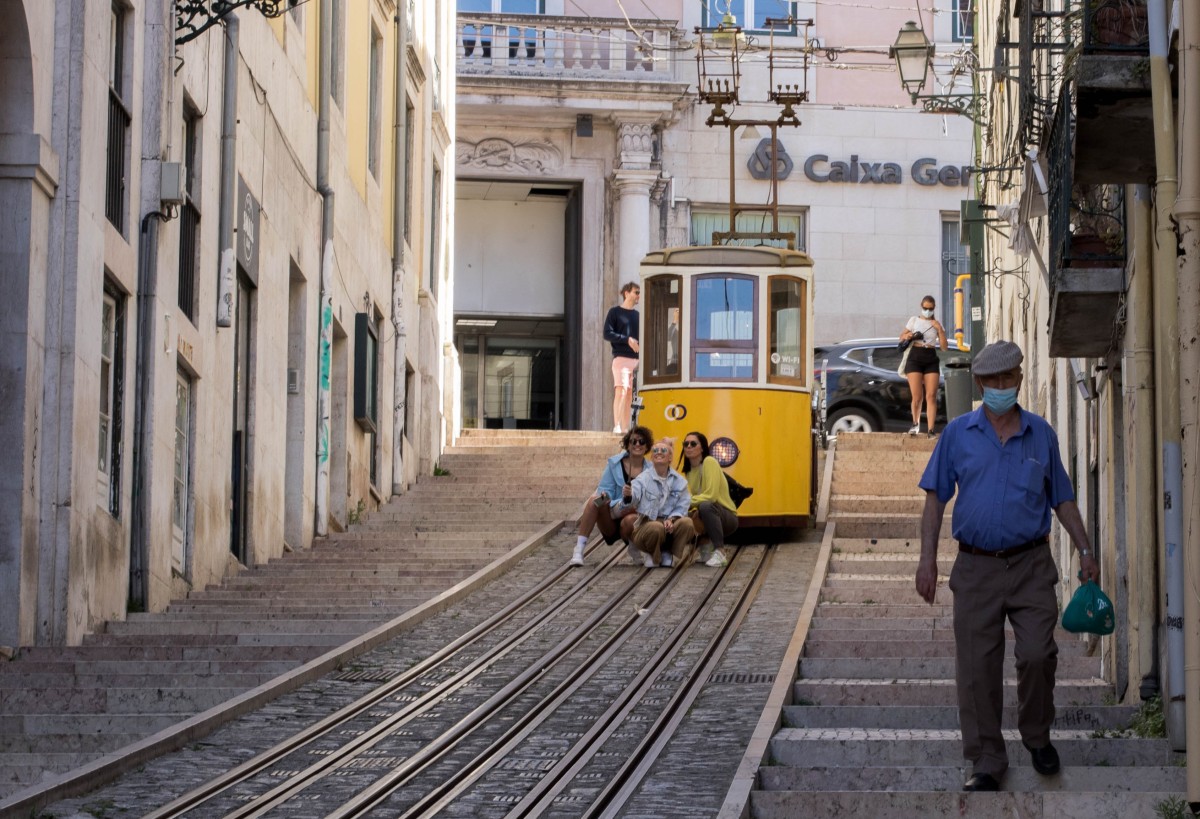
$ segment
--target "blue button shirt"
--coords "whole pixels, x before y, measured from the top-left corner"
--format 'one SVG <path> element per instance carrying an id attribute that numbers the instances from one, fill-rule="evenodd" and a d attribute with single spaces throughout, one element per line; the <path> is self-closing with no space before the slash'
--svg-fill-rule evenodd
<path id="1" fill-rule="evenodd" d="M 936 492 L 939 501 L 946 503 L 958 493 L 952 516 L 952 534 L 955 539 L 985 550 L 998 550 L 1015 546 L 1049 534 L 1051 509 L 1075 498 L 1072 486 L 1061 461 L 1057 437 L 1050 425 L 1041 417 L 1020 409 L 1020 431 L 1002 446 L 982 407 L 950 422 L 941 435 L 919 483 L 923 490 Z"/>

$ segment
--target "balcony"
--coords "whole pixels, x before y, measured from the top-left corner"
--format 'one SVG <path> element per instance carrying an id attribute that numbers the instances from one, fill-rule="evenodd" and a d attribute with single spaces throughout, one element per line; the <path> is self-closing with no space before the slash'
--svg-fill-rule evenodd
<path id="1" fill-rule="evenodd" d="M 459 13 L 457 20 L 456 43 L 457 80 L 460 112 L 464 106 L 494 106 L 498 101 L 516 113 L 523 109 L 541 121 L 554 107 L 576 111 L 606 109 L 671 110 L 671 104 L 682 96 L 693 71 L 681 82 L 682 68 L 692 69 L 689 52 L 681 52 L 678 43 L 683 34 L 673 21 L 513 14 Z M 681 54 L 686 58 L 686 67 L 677 64 Z"/>
<path id="2" fill-rule="evenodd" d="M 1072 70 L 1076 91 L 1076 110 L 1075 181 L 1081 184 L 1145 183 L 1155 176 L 1153 123 L 1149 69 L 1149 43 L 1145 0 L 1082 0 L 1082 41 Z"/>
<path id="3" fill-rule="evenodd" d="M 1118 184 L 1098 185 L 1078 184 L 1072 175 L 1071 148 L 1070 84 L 1063 87 L 1049 139 L 1049 272 L 1051 296 L 1050 333 L 1050 354 L 1057 357 L 1105 357 L 1118 341 L 1115 325 L 1124 288 L 1126 234 L 1124 188 Z"/>

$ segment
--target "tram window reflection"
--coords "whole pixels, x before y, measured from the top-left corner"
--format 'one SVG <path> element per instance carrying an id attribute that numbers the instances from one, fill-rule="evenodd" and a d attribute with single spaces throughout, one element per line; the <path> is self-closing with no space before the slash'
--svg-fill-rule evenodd
<path id="1" fill-rule="evenodd" d="M 644 332 L 642 357 L 643 361 L 643 380 L 650 383 L 680 380 L 680 330 L 682 287 L 681 276 L 665 275 L 646 279 L 644 283 Z"/>
<path id="2" fill-rule="evenodd" d="M 693 281 L 693 325 L 694 377 L 701 380 L 752 380 L 756 379 L 755 354 L 757 331 L 756 278 L 731 274 L 710 274 L 696 277 Z"/>
<path id="3" fill-rule="evenodd" d="M 804 281 L 794 277 L 772 276 L 769 281 L 769 304 L 770 316 L 769 339 L 769 365 L 768 380 L 775 383 L 804 384 L 806 370 L 804 363 L 806 357 L 803 347 L 805 332 L 803 321 L 806 294 Z"/>

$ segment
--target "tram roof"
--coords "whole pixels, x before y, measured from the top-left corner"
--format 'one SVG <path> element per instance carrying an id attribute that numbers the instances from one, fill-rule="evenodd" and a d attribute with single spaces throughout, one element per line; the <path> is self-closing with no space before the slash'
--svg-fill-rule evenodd
<path id="1" fill-rule="evenodd" d="M 666 266 L 670 265 L 707 267 L 720 266 L 753 267 L 811 267 L 814 263 L 811 257 L 802 251 L 766 246 L 747 246 L 727 245 L 723 246 L 694 246 L 670 248 L 650 252 L 643 258 L 642 265 Z"/>

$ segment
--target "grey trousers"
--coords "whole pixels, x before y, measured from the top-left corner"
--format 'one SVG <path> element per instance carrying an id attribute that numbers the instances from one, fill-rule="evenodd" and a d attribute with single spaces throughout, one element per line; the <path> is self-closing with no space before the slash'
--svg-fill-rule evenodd
<path id="1" fill-rule="evenodd" d="M 1057 570 L 1049 547 L 1040 547 L 1007 559 L 959 553 L 950 575 L 949 586 L 953 593 L 957 688 L 964 758 L 973 763 L 973 773 L 986 773 L 1000 779 L 1009 765 L 1001 730 L 1004 698 L 1005 619 L 1013 628 L 1017 679 L 1018 727 L 1022 739 L 1031 747 L 1040 748 L 1048 744 L 1055 711 L 1053 698 L 1058 651 L 1053 634 L 1058 615 Z"/>
<path id="2" fill-rule="evenodd" d="M 723 548 L 725 536 L 733 533 L 738 527 L 738 519 L 736 513 L 715 502 L 709 501 L 702 501 L 696 507 L 700 519 L 703 524 L 705 534 L 711 542 L 714 548 Z"/>

